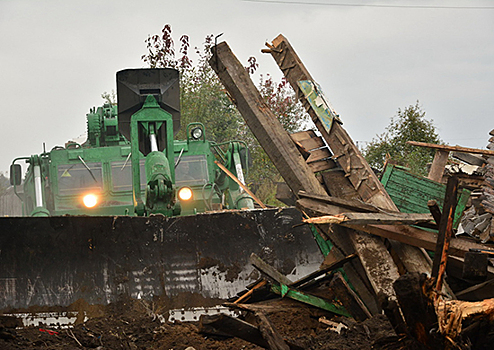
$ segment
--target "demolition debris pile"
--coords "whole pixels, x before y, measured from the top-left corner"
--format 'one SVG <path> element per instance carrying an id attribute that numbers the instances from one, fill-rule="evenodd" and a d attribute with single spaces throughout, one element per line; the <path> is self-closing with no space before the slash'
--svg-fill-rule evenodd
<path id="1" fill-rule="evenodd" d="M 437 148 L 428 178 L 416 176 L 399 167 L 388 164 L 381 179 L 376 176 L 343 127 L 339 117 L 330 105 L 286 38 L 280 35 L 263 51 L 273 57 L 317 127 L 317 132 L 305 131 L 290 135 L 283 129 L 265 103 L 243 67 L 225 42 L 213 47 L 210 63 L 250 128 L 283 177 L 289 188 L 280 198 L 294 203 L 303 215 L 302 225 L 308 225 L 322 254 L 320 268 L 296 280 L 283 271 L 281 262 L 251 251 L 250 262 L 258 279 L 222 306 L 236 313 L 237 318 L 228 313 L 204 314 L 193 323 L 176 321 L 175 325 L 164 321 L 158 310 L 168 310 L 166 302 L 157 298 L 154 304 L 140 300 L 129 300 L 102 308 L 101 313 L 71 328 L 59 330 L 57 334 L 31 329 L 14 330 L 6 325 L 10 318 L 4 318 L 0 333 L 3 349 L 17 349 L 44 345 L 54 349 L 73 347 L 87 348 L 214 349 L 240 348 L 295 349 L 487 349 L 494 338 L 494 268 L 488 264 L 494 252 L 489 244 L 493 235 L 494 195 L 494 145 L 491 140 L 487 150 L 413 143 L 417 146 Z M 478 166 L 471 176 L 447 166 L 450 151 L 456 159 Z"/>

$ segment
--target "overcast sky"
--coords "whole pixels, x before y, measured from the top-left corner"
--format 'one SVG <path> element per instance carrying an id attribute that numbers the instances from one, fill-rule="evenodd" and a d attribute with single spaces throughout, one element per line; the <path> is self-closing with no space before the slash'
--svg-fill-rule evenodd
<path id="1" fill-rule="evenodd" d="M 13 158 L 40 153 L 44 144 L 50 149 L 84 133 L 86 129 L 86 115 L 90 107 L 102 105 L 101 93 L 115 89 L 115 73 L 120 69 L 145 67 L 140 57 L 146 52 L 145 39 L 150 35 L 159 33 L 165 24 L 171 23 L 176 43 L 182 34 L 189 34 L 193 46 L 201 46 L 205 35 L 224 33 L 220 40 L 226 40 L 242 63 L 250 56 L 256 56 L 260 64 L 259 72 L 281 78 L 279 70 L 271 56 L 259 53 L 266 41 L 270 42 L 280 33 L 287 37 L 316 81 L 320 84 L 354 140 L 360 142 L 372 140 L 376 135 L 382 133 L 398 109 L 420 102 L 428 119 L 433 119 L 441 138 L 448 144 L 484 149 L 494 124 L 494 2 L 489 0 L 414 1 L 308 0 L 311 4 L 318 2 L 327 5 L 294 4 L 278 2 L 272 3 L 235 0 L 181 1 L 155 0 L 0 0 L 0 171 L 6 172 Z M 413 5 L 431 6 L 435 8 L 352 6 L 330 6 L 326 4 L 364 4 L 402 6 Z M 490 9 L 459 9 L 437 8 L 452 6 L 492 7 Z"/>

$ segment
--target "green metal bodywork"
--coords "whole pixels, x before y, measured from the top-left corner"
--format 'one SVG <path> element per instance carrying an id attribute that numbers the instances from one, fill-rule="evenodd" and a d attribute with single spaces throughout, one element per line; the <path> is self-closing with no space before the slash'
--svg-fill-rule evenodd
<path id="1" fill-rule="evenodd" d="M 226 176 L 214 162 L 219 161 L 241 180 L 247 167 L 247 152 L 245 143 L 236 141 L 219 144 L 206 140 L 206 130 L 201 123 L 192 123 L 187 128 L 187 140 L 180 141 L 174 140 L 174 122 L 172 114 L 161 107 L 153 94 L 143 95 L 144 101 L 131 115 L 129 124 L 119 124 L 118 106 L 107 104 L 91 111 L 87 116 L 88 138 L 83 145 L 71 141 L 63 147 L 55 147 L 51 151 L 29 157 L 16 158 L 11 168 L 20 168 L 16 162 L 23 160 L 29 164 L 24 181 L 22 194 L 18 192 L 19 184 L 14 182 L 16 192 L 22 201 L 24 215 L 58 216 L 63 215 L 147 215 L 160 213 L 166 216 L 188 215 L 220 208 L 236 209 L 253 208 L 253 200 L 233 180 Z M 189 187 L 193 194 L 191 200 L 181 201 L 176 196 L 182 187 Z M 89 209 L 83 202 L 83 196 L 93 193 L 98 199 L 97 205 Z M 199 128 L 201 137 L 195 138 L 190 135 L 191 127 Z M 127 128 L 129 139 L 119 130 L 120 126 Z M 13 179 L 20 174 L 11 174 Z M 146 71 L 136 73 L 146 75 Z M 165 74 L 171 71 L 165 68 Z"/>
<path id="2" fill-rule="evenodd" d="M 402 167 L 388 164 L 384 170 L 381 181 L 391 198 L 401 212 L 408 213 L 430 213 L 427 202 L 434 199 L 442 210 L 446 189 L 446 185 L 433 181 L 422 176 L 410 173 Z M 453 227 L 457 228 L 460 222 L 461 217 L 469 198 L 471 192 L 466 189 L 462 189 L 458 191 L 458 202 L 455 210 Z"/>

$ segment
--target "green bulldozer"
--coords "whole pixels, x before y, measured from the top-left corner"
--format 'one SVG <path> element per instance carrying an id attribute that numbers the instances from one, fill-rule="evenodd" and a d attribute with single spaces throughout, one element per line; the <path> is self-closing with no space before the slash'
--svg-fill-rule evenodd
<path id="1" fill-rule="evenodd" d="M 68 307 L 81 300 L 90 304 L 108 304 L 124 296 L 147 300 L 159 297 L 167 301 L 167 308 L 204 306 L 234 296 L 259 277 L 249 262 L 249 256 L 254 253 L 271 263 L 284 274 L 295 279 L 316 270 L 321 262 L 322 256 L 307 225 L 299 225 L 302 215 L 294 208 L 255 208 L 253 198 L 241 187 L 249 163 L 247 145 L 240 140 L 220 144 L 207 140 L 205 127 L 199 122 L 186 125 L 186 140 L 174 140 L 180 128 L 180 99 L 179 74 L 176 69 L 127 69 L 117 73 L 117 105 L 106 104 L 87 113 L 87 141 L 81 144 L 73 142 L 33 156 L 16 158 L 11 165 L 11 183 L 22 202 L 24 216 L 0 218 L 0 313 L 14 313 L 19 310 L 48 310 Z M 29 164 L 24 174 L 21 165 L 23 161 Z M 231 178 L 218 165 L 233 173 Z"/>

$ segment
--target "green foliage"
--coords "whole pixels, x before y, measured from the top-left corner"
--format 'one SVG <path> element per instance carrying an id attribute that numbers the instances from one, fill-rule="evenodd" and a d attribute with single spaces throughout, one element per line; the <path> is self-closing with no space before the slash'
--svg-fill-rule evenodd
<path id="1" fill-rule="evenodd" d="M 370 142 L 364 151 L 364 154 L 371 167 L 382 171 L 385 160 L 388 157 L 399 164 L 408 167 L 412 172 L 422 175 L 427 175 L 427 163 L 432 162 L 434 155 L 434 150 L 408 145 L 406 141 L 417 141 L 438 144 L 442 142 L 440 139 L 432 120 L 427 120 L 424 112 L 417 101 L 416 105 L 411 105 L 403 110 L 398 109 L 397 114 L 391 120 L 390 125 L 386 126 L 386 131 Z"/>
<path id="2" fill-rule="evenodd" d="M 187 125 L 192 122 L 200 122 L 205 125 L 207 138 L 218 143 L 234 140 L 245 141 L 249 147 L 253 165 L 248 173 L 247 181 L 262 192 L 261 199 L 268 204 L 275 205 L 280 204 L 274 198 L 276 187 L 276 182 L 280 181 L 281 177 L 272 163 L 247 126 L 213 70 L 208 63 L 211 56 L 211 48 L 214 44 L 212 34 L 206 37 L 202 48 L 195 48 L 196 60 L 192 60 L 189 53 L 190 45 L 188 36 L 183 34 L 180 38 L 179 58 L 176 58 L 171 26 L 167 24 L 163 29 L 161 34 L 148 37 L 146 41 L 148 53 L 141 58 L 152 68 L 162 68 L 169 67 L 180 70 L 181 104 L 181 123 L 182 127 L 176 138 L 184 139 Z M 265 76 L 261 76 L 258 88 L 266 102 L 288 132 L 300 130 L 301 126 L 307 124 L 309 119 L 301 105 L 296 103 L 295 93 L 284 79 L 279 83 L 274 82 L 269 74 Z M 250 57 L 246 69 L 251 75 L 258 67 L 255 57 Z"/>
<path id="3" fill-rule="evenodd" d="M 117 103 L 117 98 L 115 90 L 111 89 L 113 90 L 109 93 L 105 91 L 105 92 L 101 94 L 101 98 L 107 103 L 111 105 L 116 105 Z"/>

